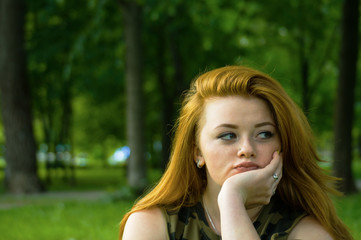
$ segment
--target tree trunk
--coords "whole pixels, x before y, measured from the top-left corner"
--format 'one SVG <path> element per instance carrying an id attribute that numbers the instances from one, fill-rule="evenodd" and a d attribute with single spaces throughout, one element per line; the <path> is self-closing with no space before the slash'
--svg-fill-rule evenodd
<path id="1" fill-rule="evenodd" d="M 301 81 L 302 102 L 302 107 L 305 114 L 308 115 L 309 111 L 310 103 L 309 80 L 309 62 L 308 57 L 306 53 L 306 47 L 305 40 L 303 36 L 298 37 L 299 53 L 299 58 Z"/>
<path id="2" fill-rule="evenodd" d="M 169 160 L 171 144 L 171 140 L 170 136 L 172 123 L 173 111 L 173 88 L 169 87 L 169 85 L 166 80 L 166 76 L 165 71 L 166 67 L 165 60 L 165 47 L 166 43 L 165 42 L 164 31 L 165 25 L 160 25 L 162 26 L 158 27 L 156 32 L 157 34 L 157 60 L 156 64 L 157 78 L 160 90 L 161 95 L 162 113 L 162 157 L 160 164 L 163 170 L 165 170 Z"/>
<path id="3" fill-rule="evenodd" d="M 67 80 L 64 85 L 67 87 L 63 91 L 61 98 L 62 106 L 61 127 L 59 141 L 62 144 L 64 144 L 65 150 L 69 155 L 67 159 L 63 159 L 65 167 L 64 170 L 65 179 L 69 181 L 70 184 L 74 186 L 76 182 L 75 175 L 75 166 L 73 154 L 74 153 L 74 149 L 72 133 L 72 127 L 73 111 L 71 101 L 72 97 L 71 90 L 71 80 Z"/>
<path id="4" fill-rule="evenodd" d="M 0 78 L 2 114 L 5 136 L 6 177 L 5 182 L 6 187 L 9 192 L 18 194 L 39 192 L 42 188 L 40 181 L 37 175 L 36 148 L 33 132 L 30 98 L 30 91 L 27 80 L 26 65 L 26 54 L 24 48 L 24 39 L 25 5 L 24 1 L 4 0 L 0 2 L 0 64 L 1 80 Z"/>
<path id="5" fill-rule="evenodd" d="M 134 1 L 128 0 L 130 1 L 121 1 L 124 24 L 124 29 L 126 52 L 126 61 L 125 78 L 126 82 L 127 110 L 126 114 L 127 126 L 127 139 L 131 152 L 130 159 L 128 162 L 128 175 L 127 177 L 130 187 L 139 192 L 143 190 L 147 185 L 147 165 L 145 157 L 144 125 L 143 92 L 142 88 L 143 76 L 142 48 L 141 37 L 141 22 L 142 8 Z"/>
<path id="6" fill-rule="evenodd" d="M 361 158 L 361 133 L 359 128 L 358 137 L 357 145 L 358 153 L 358 157 Z"/>
<path id="7" fill-rule="evenodd" d="M 186 85 L 184 75 L 185 70 L 184 72 L 183 60 L 180 47 L 179 47 L 182 43 L 181 37 L 179 33 L 175 31 L 176 32 L 172 32 L 169 36 L 170 45 L 170 49 L 174 71 L 174 79 L 175 95 L 173 95 L 173 99 L 175 100 L 179 99 L 179 97 L 189 86 Z"/>
<path id="8" fill-rule="evenodd" d="M 174 124 L 174 120 L 176 116 L 175 106 L 178 101 L 180 96 L 182 92 L 186 90 L 184 78 L 183 60 L 181 54 L 179 47 L 179 40 L 177 32 L 171 32 L 168 37 L 169 43 L 169 49 L 174 70 L 174 74 L 171 82 L 167 84 L 164 73 L 165 65 L 164 61 L 165 57 L 165 51 L 164 47 L 165 45 L 165 41 L 164 36 L 162 36 L 163 27 L 158 33 L 158 43 L 157 50 L 159 62 L 158 73 L 158 79 L 161 90 L 163 103 L 163 121 L 162 144 L 162 166 L 164 171 L 168 163 L 170 155 L 171 147 L 171 131 Z"/>
<path id="9" fill-rule="evenodd" d="M 343 179 L 340 190 L 346 193 L 351 193 L 356 190 L 352 172 L 352 160 L 353 156 L 352 151 L 352 132 L 354 112 L 354 102 L 356 74 L 357 69 L 358 47 L 359 6 L 359 0 L 345 0 L 343 4 L 342 33 L 340 59 L 340 65 L 338 85 L 337 96 L 335 122 L 335 133 L 334 160 L 333 169 L 335 176 L 339 177 Z"/>
<path id="10" fill-rule="evenodd" d="M 310 105 L 310 101 L 309 82 L 309 65 L 307 59 L 303 59 L 302 64 L 301 62 L 301 67 L 302 85 L 302 102 L 303 110 L 307 116 L 308 114 L 309 116 Z"/>

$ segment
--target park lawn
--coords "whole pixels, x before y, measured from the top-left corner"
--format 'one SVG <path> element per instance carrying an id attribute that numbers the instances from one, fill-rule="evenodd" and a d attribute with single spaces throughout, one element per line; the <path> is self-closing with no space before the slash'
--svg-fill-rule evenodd
<path id="1" fill-rule="evenodd" d="M 59 170 L 52 172 L 51 183 L 46 183 L 46 175 L 46 171 L 44 167 L 39 167 L 38 173 L 40 178 L 46 185 L 47 191 L 76 191 L 99 190 L 106 190 L 110 191 L 126 184 L 126 174 L 125 168 L 115 167 L 101 168 L 103 167 L 81 168 L 75 168 L 75 182 L 73 183 L 70 182 L 70 178 L 66 179 L 63 178 L 63 172 Z M 4 178 L 4 169 L 0 169 L 0 181 L 2 182 Z M 5 192 L 4 185 L 0 183 L 0 196 Z"/>
<path id="2" fill-rule="evenodd" d="M 360 204 L 361 200 L 361 192 L 359 192 L 359 193 L 334 199 L 335 204 L 339 216 L 343 221 L 350 229 L 353 236 L 355 240 L 361 239 L 361 208 Z"/>
<path id="3" fill-rule="evenodd" d="M 75 183 L 72 185 L 69 178 L 68 181 L 64 181 L 63 176 L 61 171 L 58 171 L 53 174 L 51 183 L 47 187 L 48 191 L 71 191 L 100 190 L 109 190 L 116 189 L 122 186 L 126 185 L 126 169 L 123 167 L 92 167 L 88 168 L 75 168 Z M 39 177 L 45 181 L 46 177 L 46 171 L 43 167 L 39 169 Z"/>
<path id="4" fill-rule="evenodd" d="M 31 205 L 5 210 L 0 210 L 0 230 L 2 239 L 16 240 L 20 239 L 33 240 L 37 239 L 58 240 L 96 240 L 100 239 L 105 240 L 117 239 L 118 235 L 118 225 L 123 215 L 133 204 L 132 200 L 125 200 L 117 201 L 104 200 L 93 202 L 60 202 L 42 205 Z M 340 217 L 350 228 L 355 239 L 361 239 L 361 223 L 359 202 L 361 201 L 361 193 L 335 199 L 336 206 Z"/>
<path id="5" fill-rule="evenodd" d="M 118 225 L 123 215 L 132 205 L 135 200 L 127 200 L 123 199 L 111 197 L 95 201 L 68 201 L 60 200 L 52 201 L 44 200 L 31 202 L 24 206 L 3 210 L 0 209 L 0 239 L 13 240 L 22 239 L 29 240 L 38 239 L 61 240 L 85 240 L 100 239 L 104 240 L 117 239 L 118 235 Z M 87 169 L 77 169 L 76 174 L 77 184 L 72 186 L 63 182 L 60 176 L 54 178 L 52 183 L 48 188 L 49 191 L 75 191 L 102 190 L 114 194 L 114 191 L 124 189 L 125 181 L 125 169 L 119 168 L 89 168 Z M 359 204 L 361 201 L 361 193 L 334 199 L 340 218 L 349 226 L 355 239 L 361 239 L 361 208 Z M 149 172 L 150 182 L 155 182 L 160 176 L 162 172 L 153 170 Z M 358 161 L 354 169 L 358 178 L 360 178 L 360 165 Z M 8 200 L 0 195 L 0 199 L 4 202 L 11 202 L 11 196 Z M 42 177 L 44 172 L 39 172 Z M 0 188 L 0 193 L 4 191 Z"/>
<path id="6" fill-rule="evenodd" d="M 28 196 L 18 196 L 4 195 L 4 190 L 3 185 L 0 185 L 0 202 L 5 204 L 19 202 L 25 203 L 24 206 L 7 209 L 0 209 L 0 239 L 13 240 L 30 240 L 35 239 L 40 240 L 44 239 L 49 240 L 90 240 L 111 239 L 113 240 L 118 238 L 118 226 L 125 212 L 130 209 L 134 201 L 134 198 L 129 198 L 128 190 L 125 186 L 126 182 L 125 168 L 113 167 L 104 168 L 98 167 L 76 169 L 76 184 L 73 185 L 63 181 L 61 171 L 54 175 L 51 184 L 47 186 L 49 192 L 65 192 L 99 191 L 108 193 L 108 197 L 103 198 L 99 200 L 85 201 L 79 201 L 49 198 L 43 198 Z M 148 172 L 149 181 L 154 182 L 158 180 L 161 175 L 161 170 L 152 170 Z M 42 179 L 45 179 L 45 169 L 40 169 L 39 174 Z M 0 171 L 0 179 L 3 179 L 3 171 Z"/>
<path id="7" fill-rule="evenodd" d="M 34 205 L 26 206 L 4 210 L 0 210 L 0 227 L 1 239 L 14 240 L 69 240 L 113 240 L 118 238 L 118 231 L 119 223 L 123 215 L 132 205 L 132 201 L 123 201 L 113 202 L 109 201 L 87 202 L 77 202 L 59 202 L 54 204 L 44 205 Z"/>
<path id="8" fill-rule="evenodd" d="M 59 170 L 54 172 L 51 179 L 51 183 L 46 184 L 47 191 L 77 191 L 102 190 L 110 192 L 116 191 L 126 185 L 126 171 L 125 167 L 91 167 L 87 168 L 75 168 L 75 183 L 73 184 L 68 180 L 70 179 L 64 180 L 63 177 L 63 173 Z M 148 178 L 150 183 L 154 183 L 161 177 L 162 171 L 158 169 L 152 169 L 148 171 Z M 46 171 L 44 167 L 40 167 L 38 172 L 39 176 L 44 183 L 45 181 L 46 177 Z M 0 182 L 2 182 L 4 178 L 4 170 L 0 168 Z M 0 197 L 1 199 L 1 194 L 5 193 L 4 185 L 0 183 Z"/>

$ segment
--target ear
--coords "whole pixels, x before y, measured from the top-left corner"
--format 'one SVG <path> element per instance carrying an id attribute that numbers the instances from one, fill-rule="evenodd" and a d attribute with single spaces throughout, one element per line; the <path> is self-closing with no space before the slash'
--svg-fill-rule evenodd
<path id="1" fill-rule="evenodd" d="M 197 146 L 195 146 L 194 149 L 194 160 L 197 165 L 199 160 L 199 165 L 203 167 L 205 165 L 205 161 L 203 157 L 202 153 L 199 147 Z"/>

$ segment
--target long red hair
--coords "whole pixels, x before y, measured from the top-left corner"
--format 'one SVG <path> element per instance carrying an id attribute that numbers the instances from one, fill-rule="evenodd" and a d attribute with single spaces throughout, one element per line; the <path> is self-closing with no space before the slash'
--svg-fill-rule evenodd
<path id="1" fill-rule="evenodd" d="M 244 95 L 258 97 L 267 102 L 277 125 L 281 140 L 283 156 L 283 176 L 276 193 L 287 203 L 296 208 L 301 208 L 320 222 L 329 233 L 336 239 L 343 239 L 348 240 L 353 239 L 347 228 L 337 216 L 334 206 L 329 194 L 340 195 L 333 184 L 337 179 L 325 173 L 317 163 L 321 161 L 318 156 L 314 145 L 313 134 L 305 115 L 284 90 L 280 84 L 269 76 L 260 72 L 246 67 L 236 66 L 228 66 L 207 72 L 199 76 L 192 84 L 184 99 L 179 117 L 175 127 L 175 134 L 169 163 L 167 169 L 158 184 L 147 194 L 137 202 L 129 212 L 125 214 L 120 225 L 120 239 L 121 239 L 127 219 L 133 212 L 156 207 L 161 207 L 171 210 L 177 209 L 183 206 L 193 206 L 200 200 L 207 183 L 204 168 L 198 169 L 194 161 L 194 153 L 200 122 L 206 99 L 213 97 L 218 97 L 234 95 Z"/>

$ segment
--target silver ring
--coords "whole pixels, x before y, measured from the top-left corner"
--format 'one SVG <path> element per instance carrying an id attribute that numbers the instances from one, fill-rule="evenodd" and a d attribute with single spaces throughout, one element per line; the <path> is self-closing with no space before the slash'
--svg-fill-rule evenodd
<path id="1" fill-rule="evenodd" d="M 274 173 L 273 177 L 276 182 L 279 178 L 278 174 L 276 173 Z"/>

